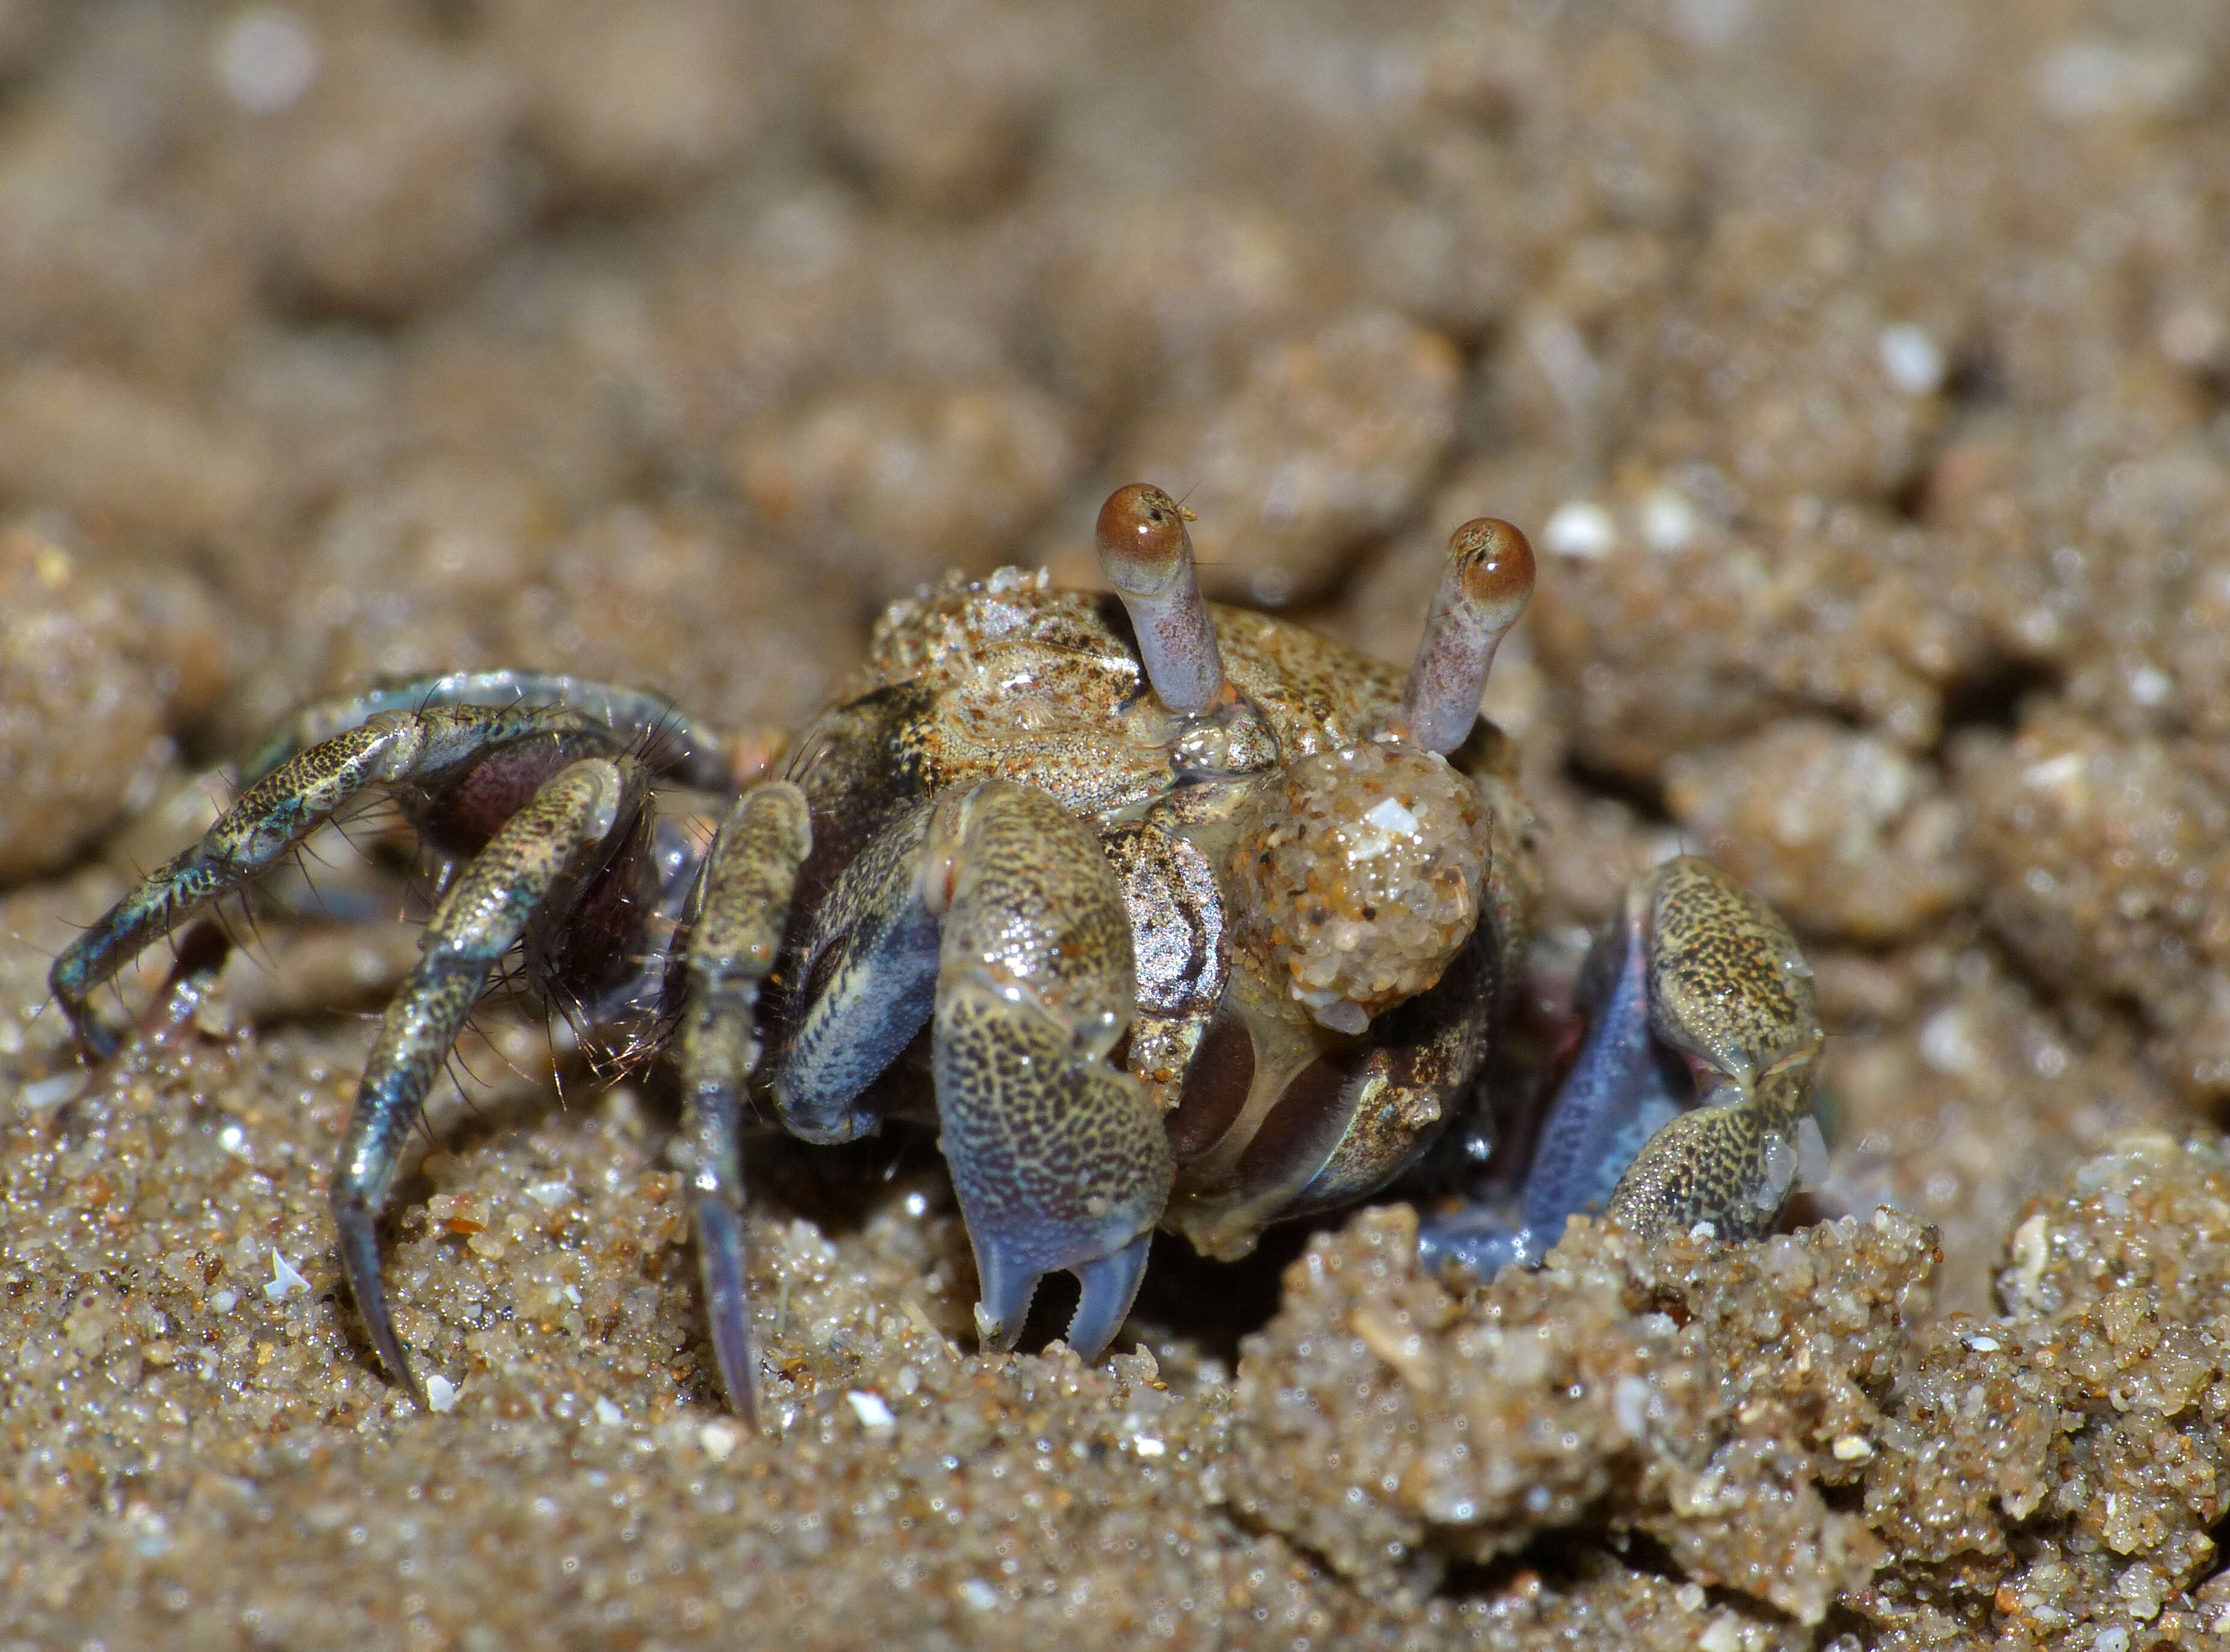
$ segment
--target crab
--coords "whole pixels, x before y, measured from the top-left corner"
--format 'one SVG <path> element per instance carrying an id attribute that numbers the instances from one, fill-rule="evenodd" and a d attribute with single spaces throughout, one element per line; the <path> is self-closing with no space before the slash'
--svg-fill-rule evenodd
<path id="1" fill-rule="evenodd" d="M 1531 595 L 1533 554 L 1518 529 L 1486 518 L 1458 528 L 1414 665 L 1406 675 L 1277 618 L 1204 601 L 1182 506 L 1142 483 L 1109 498 L 1096 530 L 1109 594 L 1064 589 L 1015 569 L 929 588 L 882 616 L 860 679 L 792 743 L 777 769 L 743 781 L 724 739 L 655 695 L 553 674 L 474 672 L 396 683 L 302 710 L 244 770 L 239 794 L 197 843 L 146 877 L 55 961 L 50 984 L 89 1060 L 120 1045 L 91 1000 L 140 950 L 290 856 L 312 831 L 371 796 L 394 800 L 445 871 L 416 966 L 391 1002 L 368 1057 L 331 1186 L 340 1264 L 377 1357 L 425 1405 L 383 1291 L 377 1232 L 408 1133 L 469 1014 L 511 955 L 564 1008 L 620 1048 L 675 1054 L 706 1316 L 725 1394 L 748 1417 L 758 1389 L 746 1279 L 743 1121 L 755 1102 L 809 1142 L 848 1142 L 909 1111 L 932 1114 L 977 1267 L 982 1343 L 1010 1349 L 1041 1277 L 1066 1270 L 1081 1283 L 1067 1340 L 1094 1360 L 1127 1316 L 1157 1226 L 1221 1258 L 1245 1254 L 1269 1223 L 1365 1199 L 1407 1172 L 1460 1113 L 1480 1141 L 1494 1101 L 1473 1094 L 1525 970 L 1534 889 L 1511 744 L 1478 712 L 1492 655 Z M 1579 984 L 1586 1028 L 1521 1183 L 1429 1219 L 1421 1244 L 1450 1270 L 1537 1261 L 1575 1212 L 1595 1210 L 1644 1234 L 1706 1223 L 1728 1239 L 1769 1230 L 1795 1183 L 1821 1029 L 1801 955 L 1776 916 L 1705 861 L 1680 858 L 1638 877 L 1596 939 Z"/>

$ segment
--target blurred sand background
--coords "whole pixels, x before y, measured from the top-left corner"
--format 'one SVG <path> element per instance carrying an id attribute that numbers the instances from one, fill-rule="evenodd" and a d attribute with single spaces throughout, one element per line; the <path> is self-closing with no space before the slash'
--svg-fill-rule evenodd
<path id="1" fill-rule="evenodd" d="M 2213 1142 L 2230 1090 L 2230 11 L 2203 0 L 1362 3 L 598 0 L 0 0 L 0 1647 L 1264 1646 L 2133 1649 L 2220 1642 L 2230 1613 L 2211 1533 L 2230 1503 L 2230 1174 Z M 1546 944 L 1569 948 L 1633 871 L 1685 844 L 1717 857 L 1777 903 L 1806 942 L 1831 1029 L 1829 1225 L 1744 1252 L 1588 1239 L 1556 1270 L 1457 1299 L 1414 1276 L 1398 1211 L 1220 1270 L 1167 1246 L 1113 1364 L 975 1356 L 968 1250 L 927 1143 L 756 1150 L 755 1278 L 778 1432 L 749 1439 L 717 1408 L 674 1171 L 667 1082 L 598 1084 L 523 1016 L 487 1018 L 388 1237 L 401 1329 L 456 1401 L 422 1418 L 380 1377 L 338 1289 L 323 1191 L 377 1000 L 416 945 L 390 873 L 335 851 L 319 877 L 344 924 L 274 912 L 216 999 L 89 1080 L 42 1008 L 48 957 L 212 808 L 209 772 L 300 698 L 389 672 L 498 665 L 573 669 L 661 688 L 768 751 L 854 664 L 877 607 L 946 570 L 1022 562 L 1090 583 L 1089 520 L 1110 485 L 1144 475 L 1188 495 L 1218 591 L 1406 659 L 1453 523 L 1492 511 L 1534 533 L 1544 584 L 1486 706 L 1519 741 L 1545 838 Z"/>

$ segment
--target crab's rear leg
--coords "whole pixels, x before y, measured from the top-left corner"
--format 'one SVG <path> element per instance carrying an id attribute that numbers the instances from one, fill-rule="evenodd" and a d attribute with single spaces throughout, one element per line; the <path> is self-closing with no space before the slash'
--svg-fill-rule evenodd
<path id="1" fill-rule="evenodd" d="M 1052 1271 L 1073 1271 L 1083 1288 L 1067 1338 L 1080 1354 L 1096 1359 L 1128 1314 L 1174 1168 L 1162 1118 L 1138 1082 L 1107 1059 L 1135 1011 L 1135 965 L 1122 890 L 1092 828 L 1041 790 L 992 780 L 950 793 L 890 828 L 832 890 L 828 908 L 849 929 L 818 954 L 812 977 L 818 989 L 776 1081 L 784 1120 L 807 1133 L 839 1135 L 864 1128 L 849 1103 L 876 1068 L 906 1045 L 933 1008 L 932 1057 L 943 1145 L 974 1249 L 980 1278 L 979 1332 L 989 1347 L 1012 1347 L 1040 1278 Z"/>
<path id="2" fill-rule="evenodd" d="M 758 788 L 742 800 L 723 824 L 706 857 L 684 957 L 685 985 L 681 1045 L 686 1131 L 693 1145 L 693 1205 L 706 1312 L 724 1388 L 732 1406 L 747 1419 L 756 1419 L 757 1371 L 751 1338 L 738 1133 L 745 1085 L 761 1055 L 757 1021 L 758 993 L 778 955 L 800 867 L 811 848 L 807 800 L 796 787 L 778 782 Z"/>
<path id="3" fill-rule="evenodd" d="M 499 708 L 461 706 L 383 712 L 284 761 L 242 792 L 197 842 L 151 874 L 86 931 L 57 959 L 50 973 L 50 987 L 87 1057 L 100 1060 L 113 1053 L 120 1039 L 91 1015 L 90 997 L 142 949 L 200 910 L 279 864 L 315 830 L 371 789 L 412 787 L 429 792 L 500 748 L 546 738 L 551 749 L 519 765 L 519 774 L 546 775 L 574 758 L 621 748 L 626 736 L 568 709 L 525 705 Z"/>
<path id="4" fill-rule="evenodd" d="M 1490 1205 L 1428 1221 L 1420 1239 L 1428 1255 L 1486 1276 L 1511 1260 L 1538 1263 L 1574 1213 L 1602 1212 L 1630 1231 L 1648 1236 L 1707 1223 L 1724 1238 L 1752 1238 L 1771 1229 L 1794 1186 L 1797 1167 L 1816 1131 L 1808 1098 L 1812 1072 L 1822 1036 L 1809 976 L 1794 938 L 1772 910 L 1706 861 L 1680 857 L 1637 878 L 1589 953 L 1578 993 L 1589 1027 L 1576 1063 L 1552 1104 L 1513 1217 Z"/>
<path id="5" fill-rule="evenodd" d="M 372 1344 L 383 1362 L 424 1407 L 425 1394 L 393 1329 L 382 1284 L 376 1230 L 409 1129 L 496 964 L 519 942 L 531 921 L 564 904 L 622 847 L 640 820 L 648 782 L 639 765 L 624 756 L 577 761 L 546 782 L 452 881 L 429 922 L 419 962 L 389 1007 L 366 1063 L 333 1179 L 332 1194 L 342 1267 Z"/>
<path id="6" fill-rule="evenodd" d="M 712 792 L 727 789 L 732 781 L 728 745 L 718 734 L 657 693 L 563 673 L 490 669 L 390 679 L 357 692 L 301 705 L 242 768 L 242 785 L 252 786 L 287 760 L 387 712 L 417 713 L 449 707 L 483 708 L 501 713 L 558 710 L 577 715 L 615 733 L 615 749 L 630 749 L 657 774 Z"/>

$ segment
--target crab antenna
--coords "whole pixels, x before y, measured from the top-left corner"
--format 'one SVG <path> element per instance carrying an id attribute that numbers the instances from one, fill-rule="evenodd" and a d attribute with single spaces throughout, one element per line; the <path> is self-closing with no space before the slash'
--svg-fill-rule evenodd
<path id="1" fill-rule="evenodd" d="M 1184 524 L 1192 516 L 1162 490 L 1150 484 L 1135 483 L 1118 489 L 1107 499 L 1098 517 L 1096 535 L 1102 570 L 1120 597 L 1131 620 L 1150 683 L 1170 710 L 1186 716 L 1206 710 L 1225 696 L 1226 680 L 1218 645 L 1196 573 L 1192 544 Z"/>
<path id="2" fill-rule="evenodd" d="M 1506 521 L 1483 517 L 1466 522 L 1452 535 L 1446 571 L 1435 595 L 1395 721 L 1395 730 L 1418 746 L 1446 755 L 1460 746 L 1473 727 L 1487 674 L 1498 644 L 1520 617 L 1533 590 L 1534 554 L 1524 534 Z"/>

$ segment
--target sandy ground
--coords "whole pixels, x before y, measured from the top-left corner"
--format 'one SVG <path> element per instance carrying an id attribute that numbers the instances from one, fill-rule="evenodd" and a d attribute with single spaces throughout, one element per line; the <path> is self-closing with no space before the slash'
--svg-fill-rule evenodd
<path id="1" fill-rule="evenodd" d="M 1260 1646 L 2144 1649 L 2230 1637 L 2214 1533 L 2230 1503 L 2230 1174 L 2215 1136 L 2230 1088 L 2230 12 L 2192 3 L 1122 4 L 848 0 L 811 11 L 701 0 L 300 0 L 290 5 L 0 0 L 0 1647 Z M 1687 845 L 1749 878 L 1798 929 L 1829 1019 L 1830 1167 L 1795 1233 L 1746 1250 L 1579 1235 L 1549 1271 L 1458 1296 L 1416 1274 L 1399 1206 L 1281 1237 L 1230 1269 L 1165 1245 L 1114 1361 L 974 1354 L 969 1253 L 931 1147 L 897 1136 L 832 1153 L 755 1142 L 754 1284 L 777 1428 L 749 1437 L 716 1407 L 674 1169 L 670 1077 L 599 1083 L 531 1017 L 491 1012 L 436 1103 L 388 1241 L 401 1328 L 454 1402 L 421 1417 L 381 1378 L 338 1287 L 324 1190 L 377 1000 L 414 947 L 394 877 L 331 845 L 321 921 L 282 888 L 222 990 L 96 1074 L 70 1059 L 42 975 L 74 930 L 209 818 L 216 769 L 296 702 L 383 672 L 514 664 L 658 686 L 764 753 L 854 665 L 878 606 L 947 569 L 1021 562 L 1090 583 L 1089 520 L 1111 484 L 1141 475 L 1187 493 L 1210 582 L 1397 660 L 1411 650 L 1451 524 L 1491 511 L 1534 533 L 1543 589 L 1488 687 L 1543 823 L 1546 944 L 1567 948 L 1634 871 Z"/>

